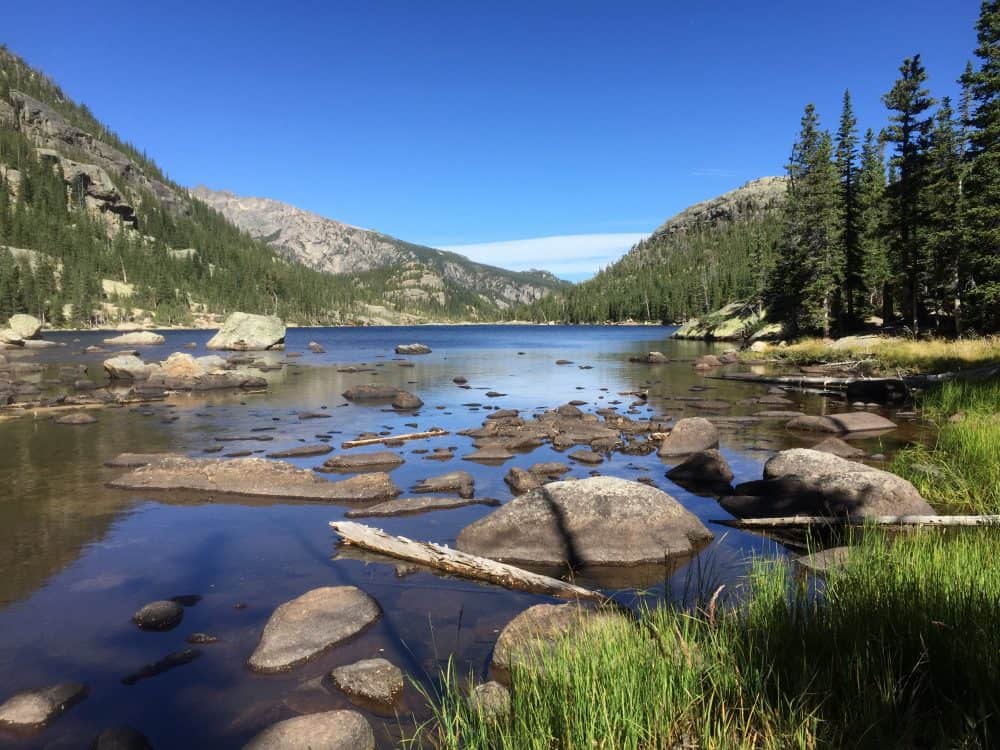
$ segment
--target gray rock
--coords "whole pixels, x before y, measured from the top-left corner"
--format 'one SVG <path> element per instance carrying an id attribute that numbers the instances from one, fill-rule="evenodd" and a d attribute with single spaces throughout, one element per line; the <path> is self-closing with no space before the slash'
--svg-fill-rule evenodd
<path id="1" fill-rule="evenodd" d="M 786 424 L 786 428 L 792 430 L 829 433 L 838 434 L 842 432 L 841 428 L 829 418 L 825 416 L 804 415 L 795 417 Z"/>
<path id="2" fill-rule="evenodd" d="M 132 618 L 136 625 L 142 630 L 163 631 L 170 630 L 177 626 L 183 619 L 184 609 L 182 605 L 170 600 L 158 600 L 145 605 L 136 612 Z"/>
<path id="3" fill-rule="evenodd" d="M 554 482 L 516 498 L 487 516 L 465 527 L 458 536 L 457 547 L 464 551 L 503 561 L 550 565 L 628 565 L 661 562 L 665 556 L 691 553 L 697 543 L 711 539 L 712 535 L 697 518 L 666 493 L 639 483 L 612 477 L 595 477 L 581 480 Z"/>
<path id="4" fill-rule="evenodd" d="M 507 688 L 498 682 L 490 681 L 474 687 L 469 696 L 469 705 L 472 710 L 487 719 L 501 719 L 509 715 L 511 708 L 511 697 Z"/>
<path id="5" fill-rule="evenodd" d="M 355 386 L 350 388 L 342 394 L 344 398 L 353 401 L 390 401 L 395 398 L 400 393 L 400 389 L 393 386 L 373 383 Z"/>
<path id="6" fill-rule="evenodd" d="M 708 449 L 691 455 L 681 463 L 666 472 L 666 476 L 673 480 L 700 483 L 723 483 L 727 484 L 733 480 L 733 473 L 724 456 L 716 449 Z"/>
<path id="7" fill-rule="evenodd" d="M 329 454 L 333 449 L 329 444 L 322 443 L 299 446 L 266 454 L 268 458 L 283 458 L 306 457 Z"/>
<path id="8" fill-rule="evenodd" d="M 101 732 L 91 743 L 88 750 L 154 750 L 148 738 L 133 728 L 126 726 L 120 726 L 107 729 Z"/>
<path id="9" fill-rule="evenodd" d="M 335 668 L 330 675 L 333 682 L 340 690 L 349 696 L 385 705 L 391 705 L 404 689 L 404 677 L 402 671 L 388 660 L 381 658 L 374 658 Z"/>
<path id="10" fill-rule="evenodd" d="M 66 710 L 86 697 L 87 687 L 79 683 L 67 682 L 49 687 L 17 693 L 0 706 L 0 726 L 25 729 L 42 727 L 56 718 Z"/>
<path id="11" fill-rule="evenodd" d="M 821 575 L 826 573 L 832 569 L 842 567 L 848 562 L 850 555 L 850 547 L 843 546 L 826 549 L 797 557 L 794 560 L 795 565 L 808 572 Z"/>
<path id="12" fill-rule="evenodd" d="M 763 480 L 740 484 L 735 489 L 735 495 L 723 499 L 720 504 L 737 517 L 769 517 L 795 515 L 870 516 L 912 514 L 929 515 L 934 511 L 908 481 L 894 474 L 841 458 L 830 453 L 807 449 L 790 449 L 777 454 L 765 464 Z"/>
<path id="13" fill-rule="evenodd" d="M 413 491 L 421 494 L 428 493 L 458 492 L 461 498 L 471 498 L 474 493 L 474 477 L 466 471 L 453 471 L 438 476 L 425 479 L 414 486 Z"/>
<path id="14" fill-rule="evenodd" d="M 535 474 L 527 470 L 517 467 L 512 467 L 505 477 L 505 481 L 515 493 L 522 494 L 531 490 L 541 487 L 543 483 L 541 479 Z"/>
<path id="15" fill-rule="evenodd" d="M 120 454 L 104 462 L 104 466 L 116 468 L 135 468 L 148 465 L 156 462 L 164 458 L 169 458 L 176 454 L 164 453 L 150 453 L 146 454 L 125 452 Z"/>
<path id="16" fill-rule="evenodd" d="M 629 362 L 649 364 L 664 364 L 669 363 L 670 359 L 660 352 L 656 351 L 651 351 L 644 355 L 632 357 L 629 358 Z"/>
<path id="17" fill-rule="evenodd" d="M 274 724 L 257 735 L 245 746 L 243 750 L 375 750 L 374 735 L 370 724 L 360 713 L 350 710 L 336 710 L 295 717 Z"/>
<path id="18" fill-rule="evenodd" d="M 465 460 L 490 464 L 501 463 L 513 458 L 513 454 L 505 448 L 498 445 L 490 445 L 475 451 L 462 457 Z"/>
<path id="19" fill-rule="evenodd" d="M 17 333 L 9 329 L 0 329 L 0 344 L 5 344 L 15 346 L 22 346 L 25 340 Z"/>
<path id="20" fill-rule="evenodd" d="M 825 439 L 811 448 L 814 450 L 829 453 L 844 458 L 856 458 L 864 455 L 865 451 L 859 448 L 854 447 L 837 437 L 832 436 Z"/>
<path id="21" fill-rule="evenodd" d="M 145 363 L 137 356 L 130 354 L 126 355 L 118 355 L 105 360 L 103 364 L 105 370 L 112 379 L 147 380 L 152 373 L 159 371 L 159 365 Z"/>
<path id="22" fill-rule="evenodd" d="M 719 434 L 717 428 L 709 421 L 701 417 L 693 417 L 679 420 L 661 444 L 657 454 L 661 457 L 672 457 L 681 456 L 718 447 L 719 443 Z"/>
<path id="23" fill-rule="evenodd" d="M 334 472 L 365 472 L 390 470 L 402 465 L 406 461 L 399 455 L 390 451 L 380 451 L 368 453 L 347 453 L 338 455 L 326 460 L 318 470 Z"/>
<path id="24" fill-rule="evenodd" d="M 471 499 L 448 497 L 423 497 L 419 498 L 403 498 L 349 511 L 344 514 L 349 518 L 374 517 L 388 517 L 418 514 L 435 510 L 444 510 L 465 507 L 471 505 L 483 505 L 495 507 L 501 505 L 498 500 L 490 498 L 483 498 Z"/>
<path id="25" fill-rule="evenodd" d="M 569 453 L 569 458 L 580 463 L 591 465 L 596 465 L 602 463 L 604 459 L 602 455 L 592 450 L 577 450 L 570 454 Z"/>
<path id="26" fill-rule="evenodd" d="M 398 496 L 400 491 L 387 474 L 381 472 L 365 474 L 338 482 L 330 482 L 310 471 L 285 462 L 256 458 L 212 459 L 194 459 L 183 456 L 169 456 L 149 465 L 138 468 L 110 482 L 111 487 L 136 490 L 186 490 L 257 497 L 344 502 L 383 500 Z"/>
<path id="27" fill-rule="evenodd" d="M 41 330 L 41 322 L 36 318 L 30 315 L 24 314 L 16 314 L 10 317 L 7 327 L 10 330 L 20 338 L 26 340 L 36 338 Z"/>
<path id="28" fill-rule="evenodd" d="M 95 423 L 98 421 L 94 416 L 85 412 L 77 412 L 58 417 L 53 421 L 57 424 L 64 425 L 87 425 Z"/>
<path id="29" fill-rule="evenodd" d="M 520 613 L 503 628 L 495 645 L 492 660 L 494 666 L 507 670 L 516 665 L 540 667 L 539 660 L 546 652 L 551 650 L 559 639 L 574 633 L 584 633 L 591 629 L 617 624 L 623 620 L 621 615 L 607 611 L 595 610 L 572 602 L 564 604 L 537 604 Z"/>
<path id="30" fill-rule="evenodd" d="M 123 678 L 122 683 L 129 686 L 134 685 L 143 680 L 154 677 L 194 661 L 203 654 L 199 649 L 186 648 L 179 651 L 171 653 L 159 660 L 145 665 L 135 672 Z"/>
<path id="31" fill-rule="evenodd" d="M 563 463 L 553 461 L 551 462 L 543 462 L 534 464 L 529 467 L 528 471 L 536 475 L 547 477 L 558 477 L 570 471 L 570 467 Z"/>
<path id="32" fill-rule="evenodd" d="M 312 658 L 338 643 L 359 633 L 379 617 L 380 609 L 376 601 L 356 587 L 350 586 L 317 588 L 278 607 L 267 622 L 259 644 L 248 661 L 249 668 L 259 672 L 276 672 L 289 669 Z"/>
<path id="33" fill-rule="evenodd" d="M 411 410 L 418 409 L 423 406 L 423 401 L 414 394 L 400 389 L 393 398 L 391 404 L 394 409 L 401 410 Z"/>
<path id="34" fill-rule="evenodd" d="M 414 344 L 398 345 L 395 348 L 395 353 L 403 355 L 418 355 L 429 354 L 432 350 L 428 346 L 418 343 L 412 343 Z"/>
<path id="35" fill-rule="evenodd" d="M 104 339 L 103 343 L 111 345 L 146 346 L 152 346 L 164 344 L 165 340 L 163 336 L 151 331 L 135 331 L 122 334 L 115 337 Z"/>
<path id="36" fill-rule="evenodd" d="M 277 316 L 254 315 L 235 311 L 226 320 L 221 328 L 206 344 L 206 348 L 214 350 L 235 350 L 239 351 L 276 349 L 284 346 L 286 331 L 284 323 Z"/>
<path id="37" fill-rule="evenodd" d="M 877 414 L 863 411 L 857 411 L 827 415 L 827 418 L 833 421 L 843 433 L 878 432 L 895 429 L 897 425 L 893 422 Z"/>

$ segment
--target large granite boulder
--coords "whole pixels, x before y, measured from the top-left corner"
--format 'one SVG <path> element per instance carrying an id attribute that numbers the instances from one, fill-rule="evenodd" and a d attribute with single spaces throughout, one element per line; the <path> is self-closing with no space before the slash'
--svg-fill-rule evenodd
<path id="1" fill-rule="evenodd" d="M 206 348 L 218 350 L 263 350 L 283 348 L 286 334 L 285 324 L 278 317 L 235 312 L 230 315 L 219 330 L 206 344 Z"/>
<path id="2" fill-rule="evenodd" d="M 790 449 L 777 454 L 764 465 L 764 479 L 736 485 L 734 496 L 724 498 L 721 503 L 726 510 L 739 517 L 776 517 L 800 514 L 823 516 L 858 516 L 929 515 L 935 513 L 910 482 L 894 474 L 839 457 L 831 453 L 808 449 Z"/>
<path id="3" fill-rule="evenodd" d="M 87 693 L 87 686 L 77 683 L 67 682 L 40 689 L 24 691 L 16 694 L 0 705 L 0 727 L 8 727 L 14 729 L 29 729 L 42 727 L 56 718 L 67 709 L 85 698 Z"/>
<path id="4" fill-rule="evenodd" d="M 11 316 L 8 322 L 7 328 L 15 333 L 22 339 L 32 339 L 38 336 L 42 325 L 40 321 L 33 316 L 25 314 L 16 314 Z"/>
<path id="5" fill-rule="evenodd" d="M 381 611 L 376 601 L 359 589 L 351 586 L 317 588 L 279 606 L 268 620 L 257 647 L 249 659 L 248 666 L 255 671 L 268 673 L 287 670 L 312 658 L 338 643 L 359 633 L 379 617 Z"/>
<path id="6" fill-rule="evenodd" d="M 396 346 L 395 351 L 397 354 L 408 355 L 419 355 L 432 353 L 430 347 L 419 343 L 414 343 L 410 344 L 402 344 Z"/>
<path id="7" fill-rule="evenodd" d="M 131 380 L 146 380 L 154 373 L 159 371 L 159 365 L 154 363 L 146 363 L 136 355 L 126 354 L 112 357 L 104 361 L 103 365 L 105 370 L 112 379 Z"/>
<path id="8" fill-rule="evenodd" d="M 700 543 L 711 539 L 712 535 L 697 518 L 666 493 L 653 487 L 619 478 L 603 477 L 553 482 L 519 497 L 462 530 L 457 538 L 457 547 L 464 551 L 507 562 L 546 565 L 633 565 L 662 562 L 665 556 L 688 554 Z"/>
<path id="9" fill-rule="evenodd" d="M 104 339 L 102 343 L 113 345 L 144 346 L 151 346 L 163 344 L 165 340 L 163 336 L 151 331 L 136 331 L 122 334 L 115 337 Z"/>
<path id="10" fill-rule="evenodd" d="M 716 449 L 709 449 L 691 455 L 682 462 L 667 472 L 666 476 L 674 481 L 696 483 L 708 483 L 712 484 L 723 483 L 727 484 L 733 480 L 733 473 L 724 456 Z"/>
<path id="11" fill-rule="evenodd" d="M 354 710 L 336 710 L 300 716 L 278 722 L 258 734 L 245 746 L 243 750 L 375 750 L 374 732 L 366 718 Z"/>
<path id="12" fill-rule="evenodd" d="M 667 458 L 687 455 L 719 447 L 719 434 L 717 428 L 707 419 L 700 417 L 693 417 L 679 420 L 666 438 L 662 442 L 658 451 L 658 456 Z"/>
<path id="13" fill-rule="evenodd" d="M 384 658 L 373 658 L 338 667 L 331 671 L 331 678 L 335 685 L 348 696 L 390 706 L 404 689 L 404 675 L 398 667 Z"/>

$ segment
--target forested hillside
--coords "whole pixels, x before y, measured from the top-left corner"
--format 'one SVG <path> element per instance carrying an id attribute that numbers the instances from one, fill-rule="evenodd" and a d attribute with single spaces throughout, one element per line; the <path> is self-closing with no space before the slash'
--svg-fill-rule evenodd
<path id="1" fill-rule="evenodd" d="M 5 48 L 0 48 L 0 320 L 15 312 L 30 312 L 50 325 L 86 326 L 132 320 L 162 324 L 207 323 L 229 311 L 274 312 L 294 323 L 313 324 L 361 321 L 418 322 L 425 320 L 492 320 L 502 313 L 496 297 L 448 278 L 436 279 L 429 293 L 422 288 L 423 270 L 404 263 L 338 276 L 310 269 L 245 232 L 171 180 L 139 149 L 121 140 L 85 107 L 73 102 L 50 80 Z M 527 300 L 561 284 L 540 275 L 523 279 L 535 290 Z"/>

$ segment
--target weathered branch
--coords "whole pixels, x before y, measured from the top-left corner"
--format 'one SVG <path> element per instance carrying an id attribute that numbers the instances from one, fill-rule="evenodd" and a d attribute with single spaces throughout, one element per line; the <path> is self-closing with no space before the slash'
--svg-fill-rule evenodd
<path id="1" fill-rule="evenodd" d="M 812 516 L 799 515 L 785 517 L 718 520 L 714 522 L 735 528 L 749 529 L 760 528 L 792 528 L 818 526 L 863 526 L 868 525 L 891 526 L 934 526 L 947 527 L 1000 525 L 1000 515 L 910 515 L 888 516 Z"/>
<path id="2" fill-rule="evenodd" d="M 450 434 L 447 430 L 432 430 L 432 431 L 409 433 L 391 436 L 358 439 L 347 441 L 341 443 L 341 448 L 346 449 L 377 444 L 386 444 L 390 443 L 443 436 Z"/>
<path id="3" fill-rule="evenodd" d="M 590 600 L 605 604 L 615 604 L 610 598 L 599 592 L 507 564 L 455 550 L 434 543 L 415 541 L 387 534 L 381 530 L 359 523 L 343 521 L 330 523 L 331 528 L 349 544 L 395 558 L 428 566 L 456 576 L 493 583 L 510 589 L 526 591 L 577 600 Z"/>

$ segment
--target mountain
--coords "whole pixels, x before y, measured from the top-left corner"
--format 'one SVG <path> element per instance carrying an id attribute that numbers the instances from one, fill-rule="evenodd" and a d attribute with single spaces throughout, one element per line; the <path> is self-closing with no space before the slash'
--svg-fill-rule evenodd
<path id="1" fill-rule="evenodd" d="M 646 239 L 636 244 L 627 254 L 588 281 L 515 310 L 512 316 L 538 321 L 592 322 L 623 321 L 677 322 L 712 311 L 733 300 L 753 297 L 762 287 L 768 258 L 773 256 L 780 233 L 780 218 L 787 184 L 784 177 L 762 177 L 712 199 L 692 205 L 664 222 Z"/>
<path id="2" fill-rule="evenodd" d="M 192 195 L 207 204 L 254 237 L 265 240 L 294 260 L 314 269 L 333 274 L 342 274 L 394 267 L 404 269 L 407 277 L 399 292 L 412 298 L 440 296 L 448 283 L 481 296 L 500 309 L 532 302 L 569 285 L 544 271 L 515 272 L 474 262 L 462 255 L 413 244 L 374 231 L 345 224 L 272 199 L 239 196 L 227 191 L 214 191 L 200 185 L 191 191 Z"/>
<path id="3" fill-rule="evenodd" d="M 245 231 L 165 174 L 141 149 L 122 140 L 84 105 L 73 102 L 56 83 L 0 46 L 0 320 L 16 312 L 30 312 L 51 325 L 85 326 L 123 322 L 212 325 L 230 311 L 275 312 L 294 324 L 497 320 L 510 305 L 533 300 L 565 284 L 545 273 L 516 274 L 473 263 L 464 258 L 341 225 L 306 214 L 306 224 L 322 223 L 322 235 L 339 232 L 344 242 L 331 244 L 331 259 L 339 250 L 345 265 L 317 261 L 314 245 L 271 246 L 275 229 L 264 236 Z M 370 248 L 371 260 L 352 265 L 355 258 L 353 247 Z"/>

